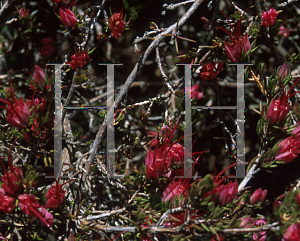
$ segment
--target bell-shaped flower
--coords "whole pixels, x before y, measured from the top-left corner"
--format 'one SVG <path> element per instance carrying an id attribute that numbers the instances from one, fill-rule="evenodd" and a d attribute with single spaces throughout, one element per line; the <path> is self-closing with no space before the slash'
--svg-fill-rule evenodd
<path id="1" fill-rule="evenodd" d="M 290 73 L 290 69 L 288 64 L 285 63 L 281 66 L 280 67 L 278 72 L 278 76 L 283 80 L 287 77 L 288 77 Z"/>
<path id="2" fill-rule="evenodd" d="M 251 195 L 250 199 L 250 203 L 253 204 L 261 203 L 265 201 L 267 193 L 267 190 L 262 191 L 262 189 L 260 188 L 258 189 Z"/>
<path id="3" fill-rule="evenodd" d="M 77 19 L 72 11 L 68 9 L 64 9 L 60 8 L 59 13 L 62 23 L 68 28 L 77 28 Z"/>

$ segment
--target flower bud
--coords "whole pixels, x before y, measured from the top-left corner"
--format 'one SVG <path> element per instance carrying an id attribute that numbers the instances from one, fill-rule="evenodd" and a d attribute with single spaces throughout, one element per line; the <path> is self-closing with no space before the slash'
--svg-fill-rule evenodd
<path id="1" fill-rule="evenodd" d="M 71 10 L 67 9 L 62 10 L 62 8 L 60 8 L 59 13 L 62 23 L 68 28 L 77 28 L 77 19 L 74 14 Z"/>
<path id="2" fill-rule="evenodd" d="M 35 65 L 35 71 L 33 75 L 33 78 L 35 86 L 36 86 L 42 89 L 44 88 L 46 83 L 45 80 L 46 82 L 46 77 L 44 71 L 37 65 Z"/>
<path id="3" fill-rule="evenodd" d="M 281 67 L 280 65 L 280 68 L 278 72 L 278 76 L 283 80 L 287 77 L 289 76 L 290 71 L 289 64 L 288 66 L 285 62 Z"/>
<path id="4" fill-rule="evenodd" d="M 260 188 L 258 189 L 251 195 L 250 199 L 250 203 L 253 204 L 261 203 L 265 201 L 267 193 L 267 190 L 262 191 L 262 189 Z"/>

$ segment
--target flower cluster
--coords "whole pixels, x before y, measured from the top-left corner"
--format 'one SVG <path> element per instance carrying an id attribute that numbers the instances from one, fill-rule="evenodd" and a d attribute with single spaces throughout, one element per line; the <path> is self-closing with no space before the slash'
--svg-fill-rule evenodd
<path id="1" fill-rule="evenodd" d="M 277 20 L 277 18 L 278 12 L 274 9 L 269 9 L 269 10 L 265 12 L 263 10 L 262 19 L 262 25 L 266 27 L 269 27 L 275 24 Z"/>
<path id="2" fill-rule="evenodd" d="M 123 19 L 124 16 L 123 15 L 122 11 L 118 13 L 114 13 L 109 19 L 108 24 L 108 28 L 109 28 L 111 32 L 111 36 L 115 38 L 117 38 L 121 37 L 122 32 L 125 30 L 125 23 Z"/>
<path id="3" fill-rule="evenodd" d="M 82 50 L 80 51 L 76 50 L 75 54 L 71 56 L 71 60 L 72 61 L 68 62 L 73 70 L 75 70 L 79 68 L 83 68 L 86 64 L 89 59 L 89 56 L 87 51 L 86 50 Z"/>

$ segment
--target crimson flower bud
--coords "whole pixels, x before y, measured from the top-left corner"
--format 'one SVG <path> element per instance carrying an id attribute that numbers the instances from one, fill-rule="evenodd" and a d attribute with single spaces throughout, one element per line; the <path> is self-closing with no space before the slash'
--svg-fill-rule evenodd
<path id="1" fill-rule="evenodd" d="M 22 7 L 19 12 L 20 17 L 23 18 L 29 18 L 30 16 L 29 9 L 27 9 L 24 7 Z"/>
<path id="2" fill-rule="evenodd" d="M 289 76 L 290 71 L 289 64 L 288 66 L 285 62 L 282 66 L 281 65 L 278 72 L 278 76 L 283 80 L 287 77 Z"/>
<path id="3" fill-rule="evenodd" d="M 68 9 L 64 9 L 60 8 L 59 13 L 62 23 L 68 28 L 77 28 L 77 19 L 72 11 Z"/>
<path id="4" fill-rule="evenodd" d="M 224 185 L 225 184 L 221 185 L 218 189 L 218 197 L 220 202 L 222 206 L 227 205 L 227 204 L 232 202 L 237 196 L 238 192 L 238 187 L 239 185 L 237 181 L 236 180 L 233 184 L 231 180 L 228 184 Z"/>
<path id="5" fill-rule="evenodd" d="M 38 87 L 42 89 L 45 87 L 46 81 L 46 77 L 44 71 L 37 65 L 35 65 L 35 71 L 33 75 L 34 84 Z"/>
<path id="6" fill-rule="evenodd" d="M 261 203 L 265 201 L 267 193 L 267 190 L 262 191 L 262 189 L 260 188 L 258 189 L 251 195 L 250 199 L 250 203 L 253 204 Z"/>
<path id="7" fill-rule="evenodd" d="M 120 13 L 114 13 L 110 18 L 108 24 L 108 28 L 109 28 L 111 32 L 111 36 L 115 38 L 117 38 L 121 37 L 122 32 L 125 30 L 125 22 L 123 21 L 123 17 L 124 17 L 122 13 L 123 9 Z"/>
<path id="8" fill-rule="evenodd" d="M 275 24 L 277 20 L 277 18 L 278 12 L 274 9 L 270 9 L 266 12 L 263 11 L 262 18 L 262 25 L 266 27 L 269 27 Z"/>

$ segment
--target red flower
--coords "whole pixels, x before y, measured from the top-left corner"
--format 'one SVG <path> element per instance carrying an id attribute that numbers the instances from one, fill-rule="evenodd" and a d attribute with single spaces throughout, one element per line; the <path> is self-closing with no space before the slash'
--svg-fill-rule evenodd
<path id="1" fill-rule="evenodd" d="M 10 125 L 14 127 L 21 128 L 26 128 L 29 120 L 30 114 L 30 112 L 28 106 L 24 103 L 23 99 L 18 100 L 14 97 L 12 97 L 12 101 L 8 101 L 0 99 L 0 101 L 8 105 L 8 107 L 4 107 L 0 106 L 0 108 L 5 108 L 8 114 L 8 115 L 6 118 Z"/>
<path id="2" fill-rule="evenodd" d="M 220 64 L 220 62 L 216 62 L 213 64 L 210 62 L 202 66 L 200 73 L 201 80 L 204 81 L 211 80 L 215 80 L 221 70 L 223 65 L 224 65 L 225 61 L 224 62 Z"/>
<path id="3" fill-rule="evenodd" d="M 295 82 L 288 92 L 287 94 L 282 84 L 283 92 L 281 98 L 277 99 L 276 101 L 274 98 L 269 106 L 268 111 L 266 117 L 267 121 L 268 119 L 273 126 L 275 123 L 283 120 L 289 112 L 291 108 L 291 106 L 288 102 L 288 99 L 297 93 L 298 92 L 294 92 L 292 95 L 291 92 L 300 79 L 300 78 L 295 81 Z"/>
<path id="4" fill-rule="evenodd" d="M 275 159 L 278 161 L 283 161 L 285 164 L 290 162 L 296 158 L 300 152 L 299 147 L 300 149 L 300 140 L 299 138 L 295 138 L 295 136 L 291 136 L 287 138 L 279 143 L 278 147 L 282 147 L 276 152 Z"/>
<path id="5" fill-rule="evenodd" d="M 250 199 L 250 203 L 253 204 L 261 203 L 265 201 L 267 193 L 267 190 L 262 191 L 262 189 L 260 188 L 258 189 L 251 195 Z"/>
<path id="6" fill-rule="evenodd" d="M 2 177 L 2 183 L 3 181 L 2 187 L 7 194 L 13 195 L 18 191 L 22 184 L 23 178 L 23 174 L 20 168 L 20 167 L 15 168 L 14 166 L 10 171 L 5 170 L 7 171 L 5 173 Z"/>
<path id="7" fill-rule="evenodd" d="M 194 100 L 198 100 L 202 98 L 203 97 L 203 93 L 201 93 L 198 91 L 198 87 L 200 86 L 197 85 L 195 85 L 191 87 L 191 99 Z"/>
<path id="8" fill-rule="evenodd" d="M 42 46 L 40 50 L 40 54 L 44 57 L 50 56 L 52 53 L 56 51 L 56 49 L 53 45 L 56 43 L 50 38 L 45 38 L 41 40 L 41 41 L 44 46 Z"/>
<path id="9" fill-rule="evenodd" d="M 296 223 L 298 224 L 293 224 L 288 227 L 285 232 L 283 236 L 283 241 L 298 241 L 300 238 L 300 223 Z"/>
<path id="10" fill-rule="evenodd" d="M 284 37 L 288 37 L 289 35 L 289 29 L 284 27 L 285 26 L 281 26 L 279 31 L 278 34 L 283 36 Z"/>
<path id="11" fill-rule="evenodd" d="M 29 18 L 30 16 L 29 9 L 27 9 L 24 7 L 22 7 L 19 12 L 20 17 L 23 18 Z"/>
<path id="12" fill-rule="evenodd" d="M 247 53 L 251 48 L 250 42 L 249 41 L 248 34 L 246 34 L 242 36 L 241 33 L 241 24 L 242 16 L 241 18 L 237 24 L 236 29 L 233 29 L 230 22 L 229 23 L 233 31 L 233 35 L 225 29 L 220 27 L 215 27 L 224 31 L 228 34 L 230 38 L 230 42 L 225 41 L 224 43 L 225 47 L 225 51 L 228 58 L 234 63 L 236 63 L 240 61 L 242 57 L 242 55 Z M 223 14 L 227 20 L 228 22 L 228 20 L 224 13 Z"/>
<path id="13" fill-rule="evenodd" d="M 277 18 L 278 12 L 274 9 L 270 9 L 266 12 L 263 11 L 262 18 L 263 22 L 262 20 L 262 25 L 266 27 L 270 27 L 270 26 L 275 24 L 277 20 Z"/>
<path id="14" fill-rule="evenodd" d="M 85 50 L 81 50 L 83 51 L 76 51 L 74 55 L 71 56 L 71 60 L 72 61 L 68 62 L 73 70 L 84 67 L 89 59 L 89 56 L 87 51 Z"/>
<path id="15" fill-rule="evenodd" d="M 184 181 L 186 180 L 180 179 L 177 181 L 176 182 L 175 177 L 168 185 L 162 194 L 162 201 L 165 202 L 169 200 L 173 200 L 175 196 L 179 197 L 181 195 L 184 199 L 187 195 L 187 192 L 186 192 L 190 185 L 187 185 L 187 182 Z"/>
<path id="16" fill-rule="evenodd" d="M 153 178 L 157 179 L 167 173 L 170 167 L 172 159 L 174 156 L 174 149 L 171 153 L 171 155 L 169 155 L 171 148 L 169 145 L 171 141 L 172 137 L 173 134 L 177 126 L 178 121 L 175 125 L 173 130 L 167 126 L 163 126 L 161 129 L 160 134 L 163 138 L 161 147 L 160 145 L 160 141 L 157 139 L 152 139 L 150 142 L 151 144 L 148 151 L 145 162 L 146 170 L 146 177 L 149 178 Z M 159 138 L 159 134 L 158 133 L 150 132 L 152 136 L 157 135 L 158 139 Z M 154 147 L 155 145 L 155 150 L 151 150 L 153 146 Z"/>
<path id="17" fill-rule="evenodd" d="M 34 66 L 35 70 L 35 71 L 33 75 L 33 79 L 35 86 L 36 86 L 42 89 L 44 88 L 46 83 L 45 80 L 46 82 L 46 77 L 44 71 L 37 65 Z"/>
<path id="18" fill-rule="evenodd" d="M 109 28 L 111 32 L 111 36 L 115 38 L 117 38 L 121 37 L 122 32 L 125 30 L 125 22 L 123 21 L 123 17 L 124 17 L 122 13 L 123 9 L 120 13 L 114 13 L 110 18 L 108 24 L 108 28 Z"/>
<path id="19" fill-rule="evenodd" d="M 67 9 L 62 10 L 62 8 L 60 8 L 59 13 L 62 23 L 68 28 L 77 28 L 77 19 L 74 14 L 71 10 Z"/>
<path id="20" fill-rule="evenodd" d="M 67 192 L 62 189 L 62 186 L 74 180 L 71 180 L 62 184 L 58 184 L 58 181 L 56 181 L 55 185 L 54 185 L 47 191 L 46 196 L 47 204 L 46 202 L 46 207 L 55 209 L 59 207 L 63 202 L 65 198 L 65 192 Z"/>
<path id="21" fill-rule="evenodd" d="M 2 196 L 4 195 L 0 194 L 0 210 L 2 211 L 6 214 L 11 212 L 15 207 L 15 198 L 7 195 Z"/>
<path id="22" fill-rule="evenodd" d="M 20 194 L 18 197 L 19 202 L 19 206 L 22 212 L 30 216 L 35 218 L 38 217 L 41 221 L 44 224 L 48 227 L 50 228 L 51 225 L 46 221 L 45 217 L 43 217 L 41 212 L 40 212 L 38 208 L 40 208 L 39 204 L 35 196 L 31 194 Z M 49 216 L 48 214 L 48 218 L 49 220 Z"/>
<path id="23" fill-rule="evenodd" d="M 237 181 L 236 180 L 233 184 L 231 180 L 228 184 L 219 186 L 218 190 L 218 194 L 219 200 L 222 206 L 227 205 L 227 204 L 232 202 L 237 196 L 238 192 L 238 187 L 239 185 Z"/>

